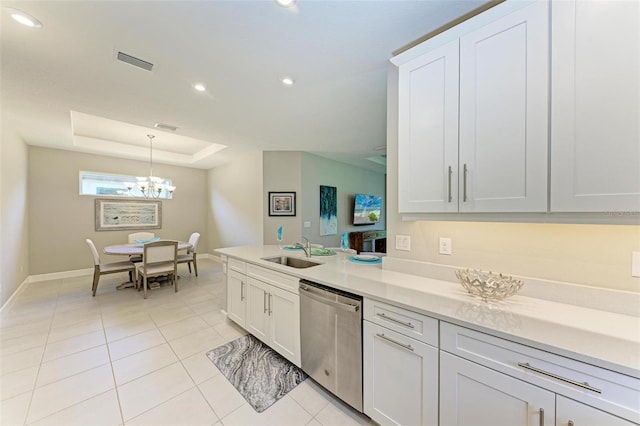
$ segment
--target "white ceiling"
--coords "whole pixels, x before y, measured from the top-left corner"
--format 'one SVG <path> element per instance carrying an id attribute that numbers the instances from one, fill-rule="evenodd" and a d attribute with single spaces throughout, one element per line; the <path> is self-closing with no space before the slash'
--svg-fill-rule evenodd
<path id="1" fill-rule="evenodd" d="M 329 1 L 299 0 L 294 8 L 284 9 L 271 0 L 255 1 L 48 1 L 1 1 L 2 6 L 13 7 L 29 13 L 41 21 L 44 27 L 35 30 L 18 24 L 3 10 L 1 24 L 1 97 L 2 125 L 13 129 L 27 144 L 135 159 L 148 159 L 148 133 L 154 134 L 154 161 L 208 169 L 222 163 L 230 154 L 247 149 L 308 151 L 383 172 L 384 166 L 365 159 L 385 153 L 378 148 L 386 144 L 386 65 L 392 51 L 483 4 L 485 0 L 427 0 Z M 155 64 L 151 73 L 114 59 L 118 50 Z M 180 127 L 175 133 L 152 128 L 156 121 Z M 278 79 L 286 75 L 294 76 L 296 85 L 284 87 Z M 207 85 L 207 93 L 197 93 L 191 86 L 198 81 Z"/>

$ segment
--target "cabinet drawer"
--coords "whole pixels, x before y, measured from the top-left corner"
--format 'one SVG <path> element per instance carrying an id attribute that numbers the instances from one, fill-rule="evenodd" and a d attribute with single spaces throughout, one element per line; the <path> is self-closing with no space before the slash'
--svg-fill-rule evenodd
<path id="1" fill-rule="evenodd" d="M 401 308 L 381 302 L 369 299 L 364 299 L 364 311 L 363 315 L 365 319 L 395 331 L 422 342 L 438 347 L 438 320 L 430 317 Z"/>
<path id="2" fill-rule="evenodd" d="M 229 258 L 228 261 L 228 269 L 233 270 L 241 273 L 244 274 L 246 273 L 246 263 L 242 261 L 233 258 Z"/>
<path id="3" fill-rule="evenodd" d="M 440 349 L 446 351 L 528 382 L 593 406 L 635 422 L 640 422 L 640 380 L 635 378 L 507 340 L 447 323 L 440 322 Z"/>
<path id="4" fill-rule="evenodd" d="M 247 275 L 266 283 L 270 284 L 288 291 L 298 294 L 299 278 L 281 273 L 265 268 L 250 264 L 247 267 Z"/>

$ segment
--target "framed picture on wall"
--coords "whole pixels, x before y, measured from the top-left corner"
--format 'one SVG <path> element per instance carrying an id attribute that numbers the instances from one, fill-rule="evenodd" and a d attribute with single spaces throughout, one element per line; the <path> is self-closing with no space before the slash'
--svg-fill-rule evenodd
<path id="1" fill-rule="evenodd" d="M 161 228 L 162 218 L 162 201 L 132 200 L 106 199 L 95 199 L 95 231 L 123 230 L 150 229 L 157 229 Z"/>
<path id="2" fill-rule="evenodd" d="M 295 200 L 296 192 L 268 192 L 269 200 L 269 216 L 296 216 L 295 204 Z"/>

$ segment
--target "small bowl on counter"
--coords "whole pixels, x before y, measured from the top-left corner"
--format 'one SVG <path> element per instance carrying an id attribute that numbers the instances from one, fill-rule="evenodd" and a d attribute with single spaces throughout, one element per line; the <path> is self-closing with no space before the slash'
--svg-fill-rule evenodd
<path id="1" fill-rule="evenodd" d="M 466 269 L 464 270 L 457 270 L 455 273 L 464 288 L 472 295 L 479 297 L 485 302 L 492 301 L 499 301 L 514 295 L 523 287 L 523 281 L 500 273 L 487 272 L 479 270 Z"/>

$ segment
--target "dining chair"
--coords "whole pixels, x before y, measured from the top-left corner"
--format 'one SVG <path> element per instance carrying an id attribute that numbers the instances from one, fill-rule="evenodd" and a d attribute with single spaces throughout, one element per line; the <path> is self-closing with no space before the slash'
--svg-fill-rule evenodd
<path id="1" fill-rule="evenodd" d="M 94 261 L 94 270 L 92 290 L 93 297 L 95 297 L 100 276 L 108 274 L 123 272 L 129 272 L 131 278 L 136 266 L 131 261 L 124 261 L 108 263 L 101 263 L 98 252 L 92 240 L 87 238 L 85 241 L 90 248 Z"/>
<path id="2" fill-rule="evenodd" d="M 191 248 L 187 249 L 187 253 L 185 254 L 178 255 L 177 262 L 179 264 L 183 263 L 187 263 L 190 274 L 191 272 L 191 264 L 193 264 L 194 270 L 196 277 L 198 276 L 197 263 L 196 257 L 197 253 L 197 246 L 200 238 L 200 234 L 196 232 L 191 234 L 188 242 L 191 244 Z"/>
<path id="3" fill-rule="evenodd" d="M 138 287 L 140 283 L 139 280 L 142 279 L 144 299 L 147 299 L 148 278 L 160 276 L 170 276 L 176 293 L 178 291 L 177 272 L 177 251 L 178 241 L 161 240 L 154 242 L 146 243 L 143 247 L 143 258 L 142 262 L 136 265 L 136 283 Z"/>
<path id="4" fill-rule="evenodd" d="M 136 243 L 136 240 L 149 240 L 156 237 L 153 232 L 137 232 L 135 233 L 128 234 L 128 244 L 132 244 Z M 130 261 L 134 263 L 138 263 L 142 261 L 142 256 L 138 255 L 136 256 L 130 256 Z"/>

